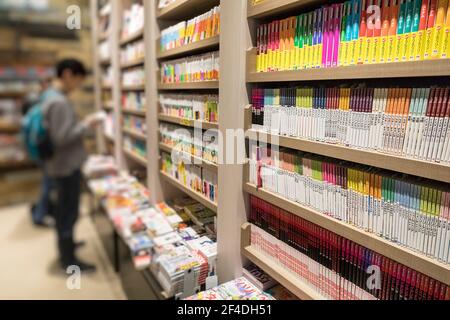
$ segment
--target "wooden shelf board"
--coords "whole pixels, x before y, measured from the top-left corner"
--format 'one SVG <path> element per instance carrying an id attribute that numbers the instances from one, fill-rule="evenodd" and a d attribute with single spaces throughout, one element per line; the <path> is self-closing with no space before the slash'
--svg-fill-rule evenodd
<path id="1" fill-rule="evenodd" d="M 20 132 L 21 130 L 21 126 L 17 124 L 0 123 L 0 133 L 15 134 Z"/>
<path id="2" fill-rule="evenodd" d="M 100 32 L 98 39 L 99 43 L 104 41 L 108 39 L 109 35 L 109 31 L 101 33 Z"/>
<path id="3" fill-rule="evenodd" d="M 450 265 L 443 264 L 438 261 L 400 246 L 374 234 L 369 233 L 321 213 L 292 201 L 285 199 L 278 195 L 257 187 L 249 183 L 244 183 L 244 191 L 287 211 L 322 227 L 350 240 L 385 256 L 444 283 L 450 286 Z"/>
<path id="4" fill-rule="evenodd" d="M 143 37 L 144 36 L 144 32 L 143 29 L 139 31 L 134 33 L 120 40 L 120 45 L 123 46 L 138 39 Z"/>
<path id="5" fill-rule="evenodd" d="M 196 128 L 200 128 L 200 127 L 205 130 L 214 129 L 218 129 L 218 123 L 213 123 L 202 121 L 198 121 L 185 119 L 173 116 L 166 115 L 162 114 L 159 114 L 158 117 L 160 121 L 162 121 L 180 125 L 182 126 Z"/>
<path id="6" fill-rule="evenodd" d="M 263 253 L 258 252 L 255 248 L 250 246 L 242 248 L 242 254 L 252 262 L 263 270 L 274 279 L 302 300 L 326 300 L 325 298 L 298 277 L 293 273 L 280 265 L 269 256 Z M 251 228 L 250 224 L 249 228 Z"/>
<path id="7" fill-rule="evenodd" d="M 109 111 L 113 111 L 114 107 L 113 108 L 113 103 L 111 102 L 106 102 L 108 103 L 103 103 L 102 106 L 103 109 Z"/>
<path id="8" fill-rule="evenodd" d="M 110 136 L 103 132 L 103 135 L 107 141 L 114 144 L 115 143 L 114 138 L 115 137 Z"/>
<path id="9" fill-rule="evenodd" d="M 158 52 L 157 57 L 159 59 L 174 58 L 179 57 L 185 55 L 189 55 L 203 51 L 211 50 L 219 47 L 220 40 L 220 36 L 215 36 L 210 38 L 193 43 L 174 49 L 162 52 L 160 51 Z M 157 41 L 157 48 L 160 48 L 160 38 Z"/>
<path id="10" fill-rule="evenodd" d="M 167 174 L 162 171 L 160 171 L 161 176 L 169 183 L 185 193 L 195 200 L 199 202 L 205 206 L 206 207 L 214 211 L 215 212 L 217 212 L 217 204 L 216 204 L 201 194 L 195 191 L 194 191 L 180 183 L 179 181 Z"/>
<path id="11" fill-rule="evenodd" d="M 136 162 L 146 167 L 148 163 L 148 161 L 144 158 L 136 154 L 132 151 L 125 148 L 124 147 L 123 151 L 127 156 Z"/>
<path id="12" fill-rule="evenodd" d="M 198 165 L 212 172 L 218 173 L 218 165 L 214 163 L 207 161 L 203 160 L 203 159 L 187 153 L 185 152 L 176 150 L 176 152 L 178 152 L 182 154 L 182 156 L 188 158 L 192 164 Z M 163 143 L 159 143 L 160 150 L 161 150 L 171 154 L 174 150 L 173 148 Z"/>
<path id="13" fill-rule="evenodd" d="M 266 72 L 256 72 L 256 49 L 254 48 L 247 52 L 247 83 L 265 82 L 311 81 L 328 80 L 372 79 L 377 78 L 427 77 L 450 76 L 450 59 L 446 59 L 419 61 L 379 64 L 362 65 L 341 67 L 312 69 L 292 71 Z"/>
<path id="14" fill-rule="evenodd" d="M 122 113 L 127 114 L 143 117 L 146 117 L 146 111 L 144 110 L 136 110 L 123 108 L 122 111 Z"/>
<path id="15" fill-rule="evenodd" d="M 136 131 L 125 128 L 122 129 L 123 133 L 124 133 L 138 139 L 146 141 L 147 137 L 146 135 Z"/>
<path id="16" fill-rule="evenodd" d="M 122 86 L 122 91 L 144 91 L 145 89 L 145 85 L 137 85 L 133 86 Z"/>
<path id="17" fill-rule="evenodd" d="M 192 18 L 197 15 L 205 12 L 215 6 L 220 4 L 220 0 L 176 0 L 165 8 L 157 10 L 156 17 L 157 15 L 157 19 L 174 20 L 179 20 L 183 19 Z"/>
<path id="18" fill-rule="evenodd" d="M 137 66 L 143 65 L 145 63 L 145 59 L 143 56 L 142 58 L 131 60 L 133 61 L 129 61 L 125 63 L 122 63 L 121 65 L 121 69 L 125 69 Z"/>
<path id="19" fill-rule="evenodd" d="M 325 1 L 315 0 L 265 0 L 258 4 L 253 5 L 253 0 L 248 0 L 248 7 L 247 14 L 248 18 L 264 18 L 269 16 L 281 14 L 286 13 L 293 14 L 292 10 L 296 10 L 313 5 L 320 5 L 326 2 Z"/>
<path id="20" fill-rule="evenodd" d="M 213 89 L 219 89 L 219 81 L 204 81 L 200 82 L 180 83 L 167 84 L 159 83 L 158 86 L 158 90 L 193 90 L 206 89 L 204 90 Z"/>
<path id="21" fill-rule="evenodd" d="M 304 140 L 298 138 L 267 134 L 256 130 L 247 130 L 247 136 L 250 140 L 261 135 L 261 141 L 269 143 L 273 143 L 283 147 L 304 151 L 339 159 L 367 165 L 380 168 L 408 174 L 443 182 L 450 183 L 450 165 L 433 162 L 424 161 L 416 159 L 406 158 L 394 155 L 372 151 L 360 150 L 340 145 L 337 145 L 314 141 Z"/>

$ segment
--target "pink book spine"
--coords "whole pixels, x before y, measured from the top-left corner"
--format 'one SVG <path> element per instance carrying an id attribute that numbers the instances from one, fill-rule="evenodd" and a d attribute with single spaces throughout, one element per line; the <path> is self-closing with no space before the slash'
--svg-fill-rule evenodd
<path id="1" fill-rule="evenodd" d="M 334 47 L 333 54 L 333 67 L 336 67 L 338 63 L 339 44 L 340 38 L 340 25 L 342 9 L 343 5 L 341 4 L 337 4 L 335 9 L 335 13 L 334 26 L 335 26 L 334 33 L 334 44 L 333 49 Z"/>
<path id="2" fill-rule="evenodd" d="M 333 30 L 334 26 L 333 27 L 334 9 L 335 5 L 333 5 L 329 7 L 328 14 L 328 21 L 327 26 L 328 24 L 327 30 L 328 28 L 327 35 L 328 33 L 327 42 L 327 52 L 326 63 L 326 67 L 330 67 L 332 66 L 333 52 L 333 34 L 334 34 Z"/>
<path id="3" fill-rule="evenodd" d="M 326 67 L 327 51 L 328 53 L 327 47 L 328 49 L 328 13 L 329 7 L 323 7 L 322 10 L 322 38 L 323 36 L 322 43 L 322 67 Z"/>

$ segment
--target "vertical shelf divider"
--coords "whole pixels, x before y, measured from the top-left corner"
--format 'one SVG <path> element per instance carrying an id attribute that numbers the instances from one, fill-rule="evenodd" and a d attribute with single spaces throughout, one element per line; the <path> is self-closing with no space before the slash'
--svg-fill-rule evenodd
<path id="1" fill-rule="evenodd" d="M 236 147 L 236 143 L 242 143 L 243 139 L 236 139 L 235 133 L 240 131 L 244 135 L 244 107 L 249 103 L 247 94 L 245 73 L 246 65 L 246 58 L 245 54 L 249 39 L 247 17 L 247 0 L 221 0 L 220 66 L 219 106 L 219 128 L 222 137 L 219 143 L 222 148 L 221 162 L 218 172 L 219 189 L 218 226 L 218 274 L 220 283 L 232 280 L 242 275 L 241 236 L 241 226 L 246 220 L 246 203 L 244 193 L 242 189 L 243 173 L 243 164 L 236 163 L 234 159 L 233 164 L 227 164 L 227 158 L 232 156 L 226 152 L 233 152 L 236 158 L 236 150 L 243 148 L 245 158 L 245 145 Z M 226 135 L 228 130 L 232 130 L 233 135 Z M 227 148 L 227 144 L 234 144 L 234 147 Z"/>

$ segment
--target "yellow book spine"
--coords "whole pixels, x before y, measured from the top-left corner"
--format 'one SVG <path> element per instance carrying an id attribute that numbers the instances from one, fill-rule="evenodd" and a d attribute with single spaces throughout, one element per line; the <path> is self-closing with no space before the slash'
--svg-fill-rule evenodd
<path id="1" fill-rule="evenodd" d="M 399 55 L 400 61 L 407 61 L 407 59 L 409 56 L 407 49 L 410 36 L 410 34 L 408 33 L 403 35 L 401 45 L 400 43 L 400 48 Z"/>
<path id="2" fill-rule="evenodd" d="M 397 34 L 395 43 L 393 60 L 395 62 L 399 62 L 401 59 L 401 49 L 404 38 L 404 35 L 400 34 L 402 35 L 398 35 Z"/>
<path id="3" fill-rule="evenodd" d="M 299 69 L 299 53 L 300 49 L 299 47 L 295 47 L 293 53 L 293 66 L 295 70 Z"/>
<path id="4" fill-rule="evenodd" d="M 312 52 L 313 51 L 311 62 L 311 66 L 312 68 L 316 68 L 317 66 L 318 47 L 318 45 L 315 45 L 314 44 Z"/>
<path id="5" fill-rule="evenodd" d="M 367 38 L 365 37 L 360 37 L 357 41 L 355 45 L 355 50 L 353 54 L 354 55 L 353 58 L 354 59 L 356 64 L 363 64 L 364 62 L 366 50 L 365 50 L 367 43 Z"/>
<path id="6" fill-rule="evenodd" d="M 424 47 L 421 49 L 423 50 L 422 57 L 426 60 L 431 58 L 432 44 L 434 29 L 435 28 L 428 28 L 425 35 Z"/>
<path id="7" fill-rule="evenodd" d="M 304 49 L 305 49 L 304 56 L 304 67 L 305 69 L 309 68 L 309 62 L 310 48 L 307 44 Z"/>
<path id="8" fill-rule="evenodd" d="M 321 44 L 319 44 L 317 50 L 316 67 L 318 68 L 322 67 L 321 66 L 323 51 L 323 45 Z"/>
<path id="9" fill-rule="evenodd" d="M 371 50 L 370 54 L 371 62 L 372 64 L 379 63 L 380 59 L 380 41 L 381 37 L 373 37 L 372 42 Z"/>
<path id="10" fill-rule="evenodd" d="M 437 25 L 435 28 L 433 36 L 432 45 L 433 47 L 431 53 L 431 58 L 434 59 L 440 58 L 441 54 L 441 46 L 444 29 L 442 25 Z"/>
<path id="11" fill-rule="evenodd" d="M 339 51 L 338 55 L 339 53 L 338 62 L 338 66 L 343 66 L 344 64 L 344 48 L 345 42 L 341 42 L 339 47 Z M 321 51 L 322 53 L 322 50 Z"/>
<path id="12" fill-rule="evenodd" d="M 423 58 L 423 51 L 422 49 L 424 45 L 425 37 L 425 31 L 423 30 L 419 30 L 417 33 L 416 39 L 415 41 L 413 51 L 414 49 L 415 59 L 416 61 L 424 59 Z"/>
<path id="13" fill-rule="evenodd" d="M 382 36 L 384 37 L 380 37 L 379 54 L 379 62 L 382 63 L 386 63 L 387 61 L 387 53 L 388 55 L 387 45 L 388 37 L 386 36 Z"/>
<path id="14" fill-rule="evenodd" d="M 363 50 L 360 54 L 362 60 L 364 64 L 368 64 L 371 63 L 371 58 L 370 54 L 371 52 L 372 40 L 374 40 L 370 37 L 366 37 L 364 45 Z"/>
<path id="15" fill-rule="evenodd" d="M 415 52 L 414 47 L 417 41 L 418 33 L 419 32 L 411 32 L 408 39 L 407 46 L 407 60 L 409 61 L 413 61 L 415 58 Z"/>
<path id="16" fill-rule="evenodd" d="M 442 44 L 441 51 L 441 58 L 450 58 L 450 26 L 449 26 L 445 28 L 443 32 L 442 37 L 441 46 Z"/>
<path id="17" fill-rule="evenodd" d="M 387 47 L 387 62 L 393 62 L 395 59 L 395 54 L 396 40 L 396 36 L 394 35 L 390 35 L 392 36 L 388 36 Z"/>
<path id="18" fill-rule="evenodd" d="M 342 66 L 347 66 L 348 64 L 348 41 L 344 41 L 342 45 L 340 50 L 342 50 L 341 58 Z"/>
<path id="19" fill-rule="evenodd" d="M 353 40 L 350 42 L 349 49 L 349 65 L 355 65 L 357 62 L 357 52 L 358 42 L 357 40 Z"/>
<path id="20" fill-rule="evenodd" d="M 262 71 L 261 68 L 261 54 L 258 54 L 256 57 L 256 70 L 257 72 L 261 72 Z"/>

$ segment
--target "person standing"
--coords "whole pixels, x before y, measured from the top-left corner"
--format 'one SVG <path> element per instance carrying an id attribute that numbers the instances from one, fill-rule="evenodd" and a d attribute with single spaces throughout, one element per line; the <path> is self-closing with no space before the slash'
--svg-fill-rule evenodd
<path id="1" fill-rule="evenodd" d="M 99 124 L 100 120 L 93 114 L 82 121 L 78 121 L 75 111 L 68 98 L 70 93 L 81 87 L 86 75 L 86 70 L 83 64 L 75 59 L 67 59 L 59 62 L 56 67 L 57 78 L 52 88 L 57 93 L 43 102 L 42 107 L 52 148 L 52 156 L 44 162 L 46 173 L 53 181 L 57 196 L 55 212 L 55 220 L 60 266 L 65 270 L 70 266 L 78 266 L 82 272 L 95 271 L 95 266 L 79 260 L 75 254 L 74 229 L 79 213 L 79 205 L 81 189 L 81 167 L 86 158 L 86 152 L 84 148 L 83 139 L 88 132 Z"/>

